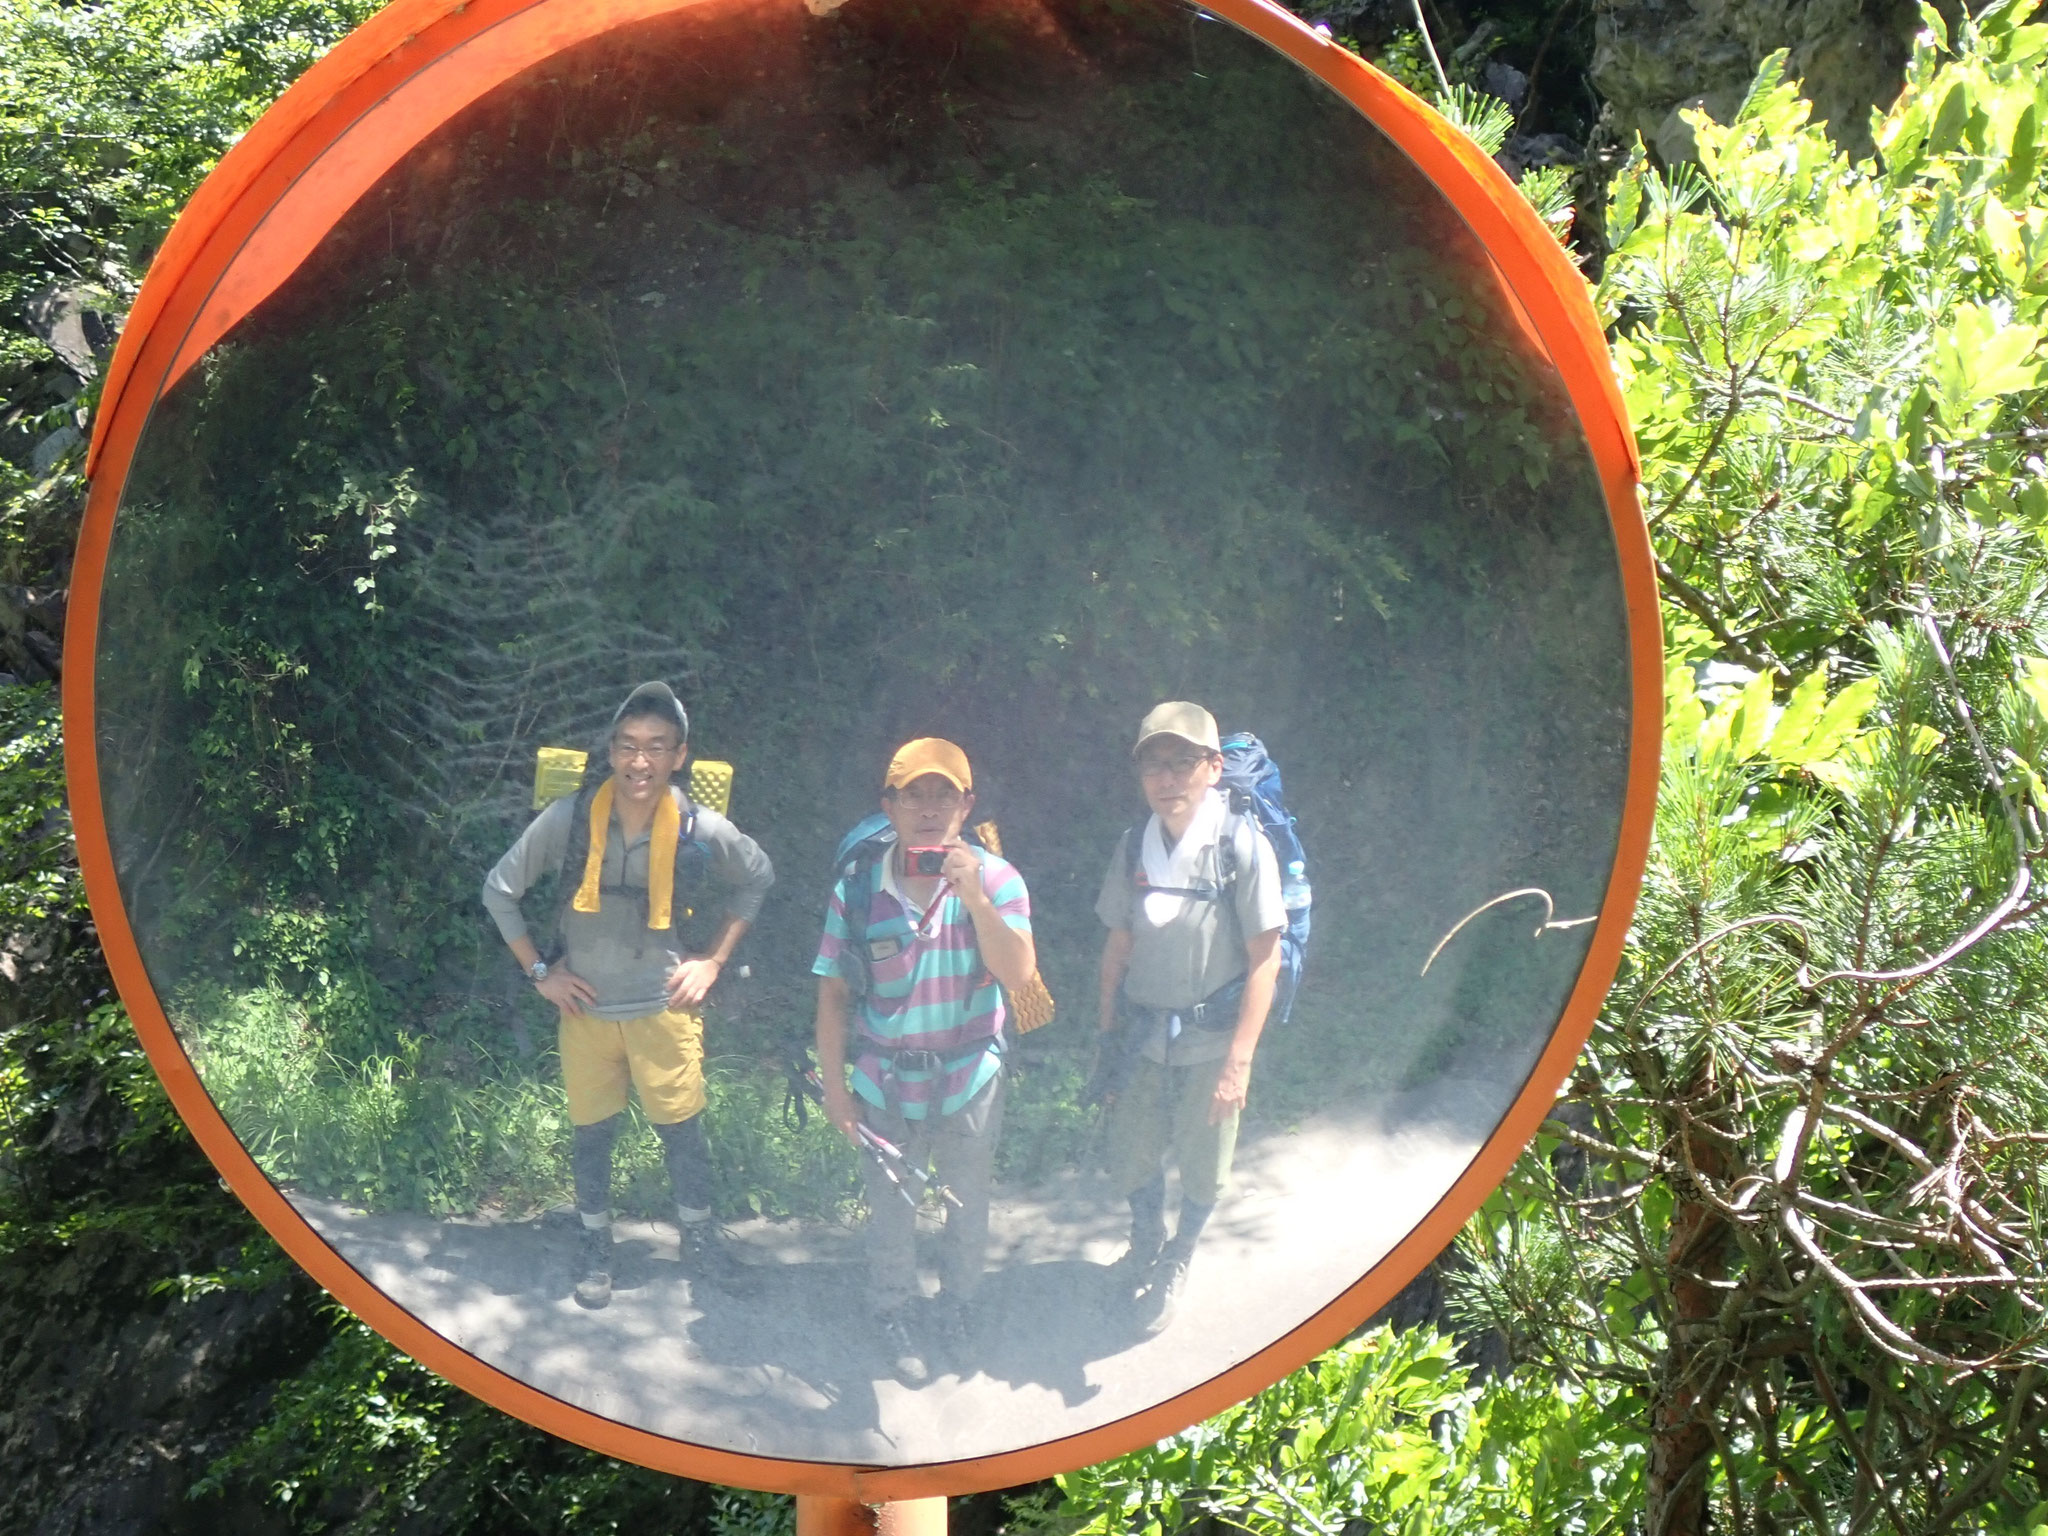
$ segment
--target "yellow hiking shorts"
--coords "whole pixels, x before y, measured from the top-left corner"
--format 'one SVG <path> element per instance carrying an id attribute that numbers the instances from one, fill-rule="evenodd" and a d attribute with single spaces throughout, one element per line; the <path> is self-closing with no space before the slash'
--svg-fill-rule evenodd
<path id="1" fill-rule="evenodd" d="M 589 1126 L 622 1112 L 627 1107 L 629 1082 L 636 1090 L 650 1122 L 669 1125 L 694 1117 L 705 1108 L 702 1020 L 695 1012 L 673 1009 L 635 1019 L 613 1020 L 564 1013 L 560 1018 L 559 1047 L 571 1124 Z"/>

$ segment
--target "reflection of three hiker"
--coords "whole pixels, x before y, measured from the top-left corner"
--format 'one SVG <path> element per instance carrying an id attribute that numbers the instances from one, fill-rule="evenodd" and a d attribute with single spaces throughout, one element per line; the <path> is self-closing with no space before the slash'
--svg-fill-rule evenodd
<path id="1" fill-rule="evenodd" d="M 849 837 L 813 971 L 820 977 L 815 1039 L 828 1117 L 850 1140 L 868 1131 L 903 1156 L 867 1156 L 869 1299 L 895 1373 L 912 1385 L 927 1378 L 931 1344 L 964 1368 L 970 1307 L 985 1265 L 991 1168 L 1002 1116 L 1007 997 L 1037 982 L 1028 893 L 1015 866 L 963 836 L 974 803 L 972 767 L 953 743 L 925 737 L 901 747 L 884 773 L 880 814 Z M 715 1284 L 733 1277 L 728 1242 L 710 1217 L 709 1170 L 698 1116 L 703 1106 L 701 1003 L 756 913 L 773 875 L 767 856 L 728 821 L 668 786 L 687 754 L 687 717 L 670 689 L 658 682 L 635 689 L 612 723 L 609 779 L 545 809 L 487 878 L 484 898 L 519 963 L 562 1015 L 561 1051 L 573 1126 L 576 1197 L 586 1234 L 579 1302 L 602 1306 L 609 1295 L 610 1152 L 630 1081 L 663 1141 L 692 1274 Z M 1174 702 L 1147 715 L 1132 751 L 1151 817 L 1125 834 L 1110 857 L 1096 909 L 1108 932 L 1101 958 L 1100 1008 L 1112 1171 L 1131 1206 L 1131 1246 L 1110 1270 L 1146 1333 L 1169 1321 L 1198 1235 L 1226 1185 L 1253 1055 L 1281 974 L 1281 873 L 1268 836 L 1217 790 L 1225 762 L 1214 719 L 1197 705 Z M 927 1303 L 915 1269 L 915 1215 L 899 1170 L 928 1168 L 953 1199 L 940 1242 L 940 1294 Z M 519 896 L 578 853 L 583 867 L 561 916 L 562 958 L 544 962 L 519 914 Z M 724 909 L 705 955 L 684 956 L 675 935 L 681 861 L 725 889 Z M 1164 1165 L 1179 1164 L 1182 1200 L 1175 1232 L 1166 1232 Z"/>

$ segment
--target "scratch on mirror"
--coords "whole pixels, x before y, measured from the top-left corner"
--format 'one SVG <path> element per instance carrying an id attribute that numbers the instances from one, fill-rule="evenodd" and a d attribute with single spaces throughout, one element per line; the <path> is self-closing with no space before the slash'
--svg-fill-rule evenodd
<path id="1" fill-rule="evenodd" d="M 1542 888 L 1529 887 L 1514 890 L 1495 897 L 1465 915 L 1439 940 L 1425 961 L 1419 974 L 1426 975 L 1433 962 L 1465 926 L 1477 917 L 1496 906 L 1525 897 L 1534 897 L 1541 900 L 1545 909 L 1544 919 L 1534 931 L 1533 937 L 1539 938 L 1547 931 L 1570 929 L 1597 921 L 1598 915 L 1565 920 L 1554 919 L 1555 904 L 1549 893 Z"/>

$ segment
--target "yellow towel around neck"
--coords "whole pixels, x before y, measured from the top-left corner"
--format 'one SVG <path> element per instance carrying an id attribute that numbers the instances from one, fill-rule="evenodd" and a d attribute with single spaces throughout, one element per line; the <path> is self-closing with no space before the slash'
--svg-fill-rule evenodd
<path id="1" fill-rule="evenodd" d="M 664 931 L 671 926 L 674 867 L 680 836 L 681 818 L 674 794 L 665 792 L 656 808 L 651 829 L 648 862 L 648 928 Z M 614 797 L 614 783 L 608 779 L 600 786 L 592 798 L 589 810 L 589 844 L 582 881 L 572 903 L 573 909 L 590 915 L 599 912 L 601 875 Z"/>

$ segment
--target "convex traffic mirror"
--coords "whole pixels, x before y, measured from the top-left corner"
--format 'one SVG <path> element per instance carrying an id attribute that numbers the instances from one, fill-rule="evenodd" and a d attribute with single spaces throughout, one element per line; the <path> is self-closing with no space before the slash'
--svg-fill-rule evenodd
<path id="1" fill-rule="evenodd" d="M 1542 1118 L 1612 976 L 1648 834 L 1659 678 L 1654 600 L 1617 396 L 1571 261 L 1491 166 L 1399 89 L 1281 13 L 1256 5 L 735 1 L 400 3 L 308 74 L 209 180 L 157 262 L 110 378 L 79 575 L 67 723 L 90 890 L 124 996 L 177 1102 L 238 1192 L 323 1283 L 412 1354 L 511 1411 L 609 1453 L 732 1483 L 901 1494 L 1009 1484 L 1154 1439 L 1251 1391 L 1356 1326 L 1448 1241 Z"/>

